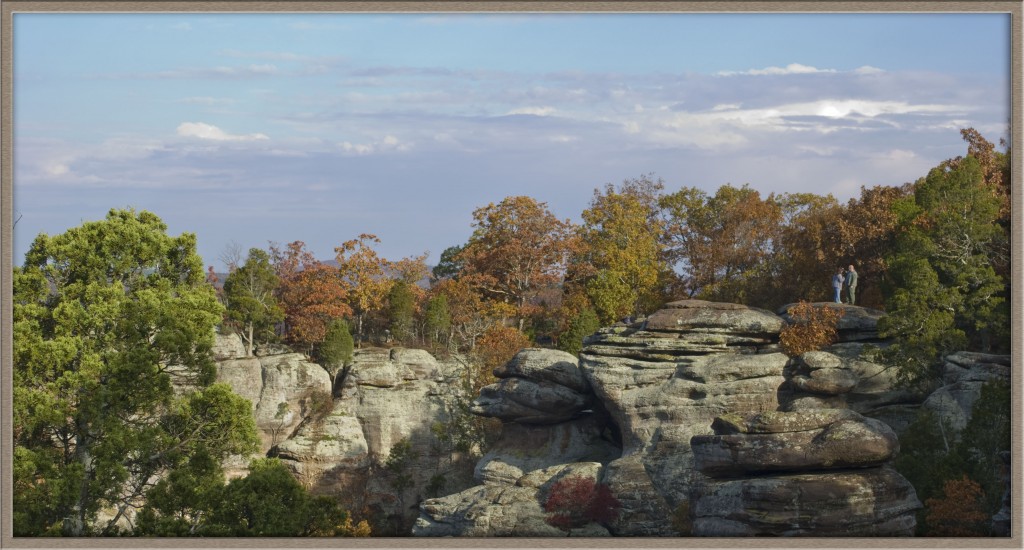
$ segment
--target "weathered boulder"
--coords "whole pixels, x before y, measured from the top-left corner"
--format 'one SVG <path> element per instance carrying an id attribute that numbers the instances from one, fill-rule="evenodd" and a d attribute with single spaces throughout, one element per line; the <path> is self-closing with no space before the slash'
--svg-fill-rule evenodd
<path id="1" fill-rule="evenodd" d="M 223 334 L 218 331 L 215 335 L 215 340 L 211 350 L 213 357 L 217 361 L 246 357 L 246 348 L 240 336 L 234 333 L 229 333 Z"/>
<path id="2" fill-rule="evenodd" d="M 544 381 L 536 382 L 521 378 L 507 378 L 481 389 L 480 395 L 471 406 L 471 412 L 478 415 L 497 418 L 503 421 L 527 424 L 554 424 L 571 419 L 589 407 L 591 397 L 580 393 L 561 385 Z"/>
<path id="3" fill-rule="evenodd" d="M 259 358 L 263 383 L 259 401 L 254 412 L 257 427 L 260 431 L 264 449 L 268 449 L 289 437 L 307 415 L 313 399 L 330 399 L 331 383 L 329 375 L 320 365 L 308 361 L 304 355 L 296 353 L 263 357 Z"/>
<path id="4" fill-rule="evenodd" d="M 471 464 L 456 464 L 451 441 L 440 439 L 438 428 L 449 424 L 456 401 L 464 398 L 458 374 L 466 367 L 458 356 L 440 362 L 424 350 L 362 348 L 355 351 L 340 391 L 327 415 L 307 417 L 291 437 L 277 445 L 273 452 L 315 493 L 336 496 L 346 508 L 375 510 L 401 533 L 406 533 L 416 516 L 416 509 L 411 504 L 436 474 L 445 474 L 442 490 L 459 491 L 472 483 Z M 401 475 L 408 475 L 411 486 L 395 485 L 393 476 L 383 467 L 398 443 L 408 444 Z M 382 473 L 370 475 L 375 470 Z"/>
<path id="5" fill-rule="evenodd" d="M 420 507 L 421 513 L 412 530 L 413 536 L 524 537 L 564 537 L 568 535 L 588 537 L 609 536 L 608 529 L 593 523 L 568 532 L 547 524 L 548 515 L 543 509 L 543 504 L 547 499 L 551 485 L 561 479 L 579 477 L 596 481 L 600 474 L 601 465 L 597 463 L 571 463 L 537 471 L 522 478 L 514 485 L 500 483 L 480 485 L 456 494 L 424 501 Z"/>
<path id="6" fill-rule="evenodd" d="M 846 406 L 864 415 L 885 422 L 899 434 L 914 420 L 921 404 L 937 386 L 902 387 L 897 383 L 897 369 L 874 362 L 865 357 L 873 350 L 885 346 L 885 344 L 847 343 L 839 343 L 828 347 L 825 351 L 841 358 L 845 367 L 857 380 L 856 385 L 842 396 L 842 403 L 838 401 L 831 406 Z"/>
<path id="7" fill-rule="evenodd" d="M 854 389 L 859 382 L 859 378 L 844 363 L 840 357 L 824 351 L 811 351 L 803 354 L 795 359 L 787 373 L 790 377 L 789 383 L 797 393 L 809 393 L 815 396 L 837 396 L 845 394 Z"/>
<path id="8" fill-rule="evenodd" d="M 777 335 L 783 326 L 782 320 L 771 312 L 738 304 L 709 302 L 701 300 L 683 300 L 669 303 L 646 319 L 646 330 L 651 331 L 701 333 L 732 333 L 730 334 L 770 337 Z"/>
<path id="9" fill-rule="evenodd" d="M 242 358 L 223 360 L 218 363 L 217 381 L 229 384 L 235 393 L 250 401 L 261 440 L 260 455 L 264 454 L 274 445 L 289 437 L 307 415 L 313 399 L 329 399 L 331 386 L 329 375 L 322 367 L 309 361 L 301 354 L 290 353 L 284 355 Z"/>
<path id="10" fill-rule="evenodd" d="M 885 464 L 898 452 L 899 444 L 895 433 L 883 423 L 843 408 L 802 412 L 769 412 L 751 415 L 727 415 L 714 420 L 715 435 L 693 437 L 696 468 L 709 478 L 697 483 L 692 502 L 693 534 L 699 536 L 784 536 L 803 535 L 826 536 L 910 536 L 916 524 L 914 511 L 920 508 L 915 491 L 905 479 Z"/>
<path id="11" fill-rule="evenodd" d="M 548 382 L 566 387 L 580 393 L 590 393 L 590 388 L 583 374 L 579 369 L 577 357 L 564 351 L 540 348 L 528 348 L 519 352 L 507 363 L 495 369 L 493 374 L 499 378 L 510 378 L 514 377 L 541 382 Z"/>
<path id="12" fill-rule="evenodd" d="M 741 432 L 722 435 L 694 436 L 691 441 L 695 457 L 695 467 L 704 474 L 714 477 L 730 477 L 777 472 L 798 472 L 812 470 L 831 470 L 882 465 L 891 459 L 899 449 L 899 442 L 894 432 L 885 423 L 851 412 L 838 414 L 832 422 L 824 423 L 829 413 L 765 413 L 753 416 L 745 421 Z"/>
<path id="13" fill-rule="evenodd" d="M 323 494 L 345 494 L 364 482 L 365 473 L 373 462 L 363 432 L 361 421 L 349 413 L 345 404 L 337 403 L 333 411 L 324 418 L 314 418 L 302 425 L 296 434 L 275 447 L 275 455 L 287 464 L 303 484 Z"/>
<path id="14" fill-rule="evenodd" d="M 836 537 L 911 536 L 916 526 L 915 513 L 921 506 L 910 483 L 889 467 L 869 469 L 822 473 L 811 473 L 714 481 L 698 486 L 693 504 L 693 535 L 698 536 L 729 537 L 734 536 L 807 536 Z"/>
<path id="15" fill-rule="evenodd" d="M 963 352 L 959 352 L 945 357 L 943 379 L 944 385 L 933 392 L 923 403 L 924 408 L 933 412 L 957 432 L 962 431 L 970 420 L 973 406 L 981 396 L 981 388 L 987 383 L 995 381 L 1010 381 L 1010 356 Z"/>
<path id="16" fill-rule="evenodd" d="M 500 438 L 477 464 L 474 477 L 484 484 L 447 497 L 425 501 L 420 508 L 420 516 L 413 528 L 414 536 L 565 536 L 566 532 L 547 524 L 542 506 L 552 481 L 571 475 L 579 475 L 597 481 L 603 465 L 621 455 L 617 436 L 604 411 L 594 403 L 589 384 L 578 366 L 575 356 L 551 350 L 527 349 L 521 351 L 509 362 L 493 371 L 502 381 L 483 389 L 471 409 L 474 414 L 499 418 L 504 421 Z M 570 531 L 573 535 L 600 536 L 609 534 L 604 527 L 591 525 Z"/>
<path id="17" fill-rule="evenodd" d="M 569 420 L 592 407 L 592 393 L 575 357 L 565 352 L 535 348 L 528 348 L 519 352 L 506 364 L 494 370 L 494 374 L 502 380 L 484 387 L 471 407 L 471 412 L 478 415 L 497 418 L 505 422 L 514 422 L 526 424 L 555 424 Z"/>

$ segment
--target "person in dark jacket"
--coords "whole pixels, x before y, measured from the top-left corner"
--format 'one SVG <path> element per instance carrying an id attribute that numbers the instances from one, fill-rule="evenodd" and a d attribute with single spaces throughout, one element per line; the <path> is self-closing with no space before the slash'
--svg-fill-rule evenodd
<path id="1" fill-rule="evenodd" d="M 845 275 L 844 284 L 847 290 L 848 303 L 851 305 L 855 304 L 856 289 L 858 281 L 858 275 L 852 263 Z"/>
<path id="2" fill-rule="evenodd" d="M 834 299 L 835 303 L 841 303 L 841 292 L 844 285 L 844 277 L 842 268 L 838 268 L 836 274 L 832 278 L 832 284 L 834 291 Z"/>

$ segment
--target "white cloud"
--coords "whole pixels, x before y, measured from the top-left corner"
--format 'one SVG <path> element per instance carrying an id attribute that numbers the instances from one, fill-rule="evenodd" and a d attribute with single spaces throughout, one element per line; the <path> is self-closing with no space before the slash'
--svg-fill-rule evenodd
<path id="1" fill-rule="evenodd" d="M 915 159 L 917 156 L 915 152 L 908 150 L 898 149 L 894 149 L 890 151 L 885 155 L 885 159 L 896 161 L 905 161 Z"/>
<path id="2" fill-rule="evenodd" d="M 347 141 L 339 143 L 338 147 L 345 153 L 352 155 L 362 156 L 391 151 L 406 152 L 410 150 L 412 144 L 403 142 L 393 135 L 387 135 L 380 140 L 367 143 L 354 143 Z"/>
<path id="3" fill-rule="evenodd" d="M 863 123 L 873 121 L 895 126 L 894 117 L 902 115 L 940 115 L 960 112 L 965 108 L 953 105 L 915 104 L 899 101 L 884 101 L 853 99 L 824 99 L 816 101 L 784 104 L 775 106 L 743 109 L 739 104 L 718 104 L 705 111 L 680 111 L 667 113 L 663 110 L 636 110 L 613 117 L 608 120 L 618 122 L 625 133 L 660 146 L 710 149 L 729 148 L 750 143 L 764 142 L 768 133 L 789 132 L 814 132 L 825 135 L 840 131 L 866 131 L 874 128 Z M 825 156 L 833 152 L 819 149 L 805 149 L 805 151 Z"/>
<path id="4" fill-rule="evenodd" d="M 177 135 L 184 137 L 191 137 L 205 140 L 220 141 L 247 141 L 266 140 L 270 138 L 267 135 L 260 133 L 241 135 L 228 134 L 216 126 L 200 122 L 185 122 L 177 127 Z"/>
<path id="5" fill-rule="evenodd" d="M 753 69 L 745 71 L 721 71 L 715 74 L 721 76 L 746 75 L 777 75 L 800 74 L 829 73 L 836 73 L 836 69 L 822 69 L 797 63 L 792 63 L 784 67 L 778 67 L 772 66 L 762 69 Z"/>
<path id="6" fill-rule="evenodd" d="M 526 107 L 514 109 L 508 112 L 507 115 L 521 115 L 546 116 L 550 116 L 556 112 L 555 108 L 548 106 L 544 106 L 542 107 Z"/>
<path id="7" fill-rule="evenodd" d="M 45 166 L 44 171 L 48 174 L 55 177 L 64 175 L 69 172 L 69 168 L 66 164 L 57 162 L 59 163 L 53 163 Z"/>
<path id="8" fill-rule="evenodd" d="M 853 71 L 856 74 L 865 75 L 878 74 L 885 73 L 885 70 L 875 67 L 866 65 L 858 68 Z"/>

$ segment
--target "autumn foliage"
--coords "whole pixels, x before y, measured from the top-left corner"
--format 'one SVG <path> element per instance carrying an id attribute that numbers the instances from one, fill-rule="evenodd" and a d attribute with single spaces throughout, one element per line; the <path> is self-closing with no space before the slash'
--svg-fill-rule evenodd
<path id="1" fill-rule="evenodd" d="M 271 245 L 271 253 L 280 282 L 277 291 L 278 302 L 284 311 L 287 330 L 287 341 L 309 349 L 323 341 L 332 320 L 353 314 L 347 303 L 348 291 L 337 269 L 316 260 L 301 241 L 296 241 L 281 249 L 275 245 Z"/>
<path id="2" fill-rule="evenodd" d="M 493 325 L 483 333 L 477 344 L 476 353 L 481 362 L 481 378 L 474 385 L 474 391 L 478 391 L 480 387 L 497 381 L 490 372 L 494 369 L 505 364 L 521 350 L 530 346 L 530 341 L 527 336 L 515 328 L 498 325 Z"/>
<path id="3" fill-rule="evenodd" d="M 520 329 L 524 328 L 525 317 L 529 315 L 530 299 L 539 291 L 560 283 L 563 277 L 567 260 L 577 242 L 568 220 L 560 220 L 549 211 L 546 204 L 525 196 L 508 197 L 496 205 L 492 203 L 473 212 L 475 232 L 457 258 L 464 264 L 461 278 L 488 299 L 504 302 L 517 308 Z"/>
<path id="4" fill-rule="evenodd" d="M 828 306 L 816 306 L 802 300 L 796 305 L 789 308 L 790 324 L 784 327 L 780 333 L 780 343 L 785 353 L 791 357 L 796 357 L 810 351 L 819 350 L 835 342 L 837 335 L 837 323 L 844 314 L 841 310 Z"/>
<path id="5" fill-rule="evenodd" d="M 959 537 L 984 536 L 988 534 L 987 524 L 991 518 L 983 511 L 984 494 L 979 484 L 964 475 L 963 478 L 947 480 L 944 485 L 944 499 L 931 498 L 926 500 L 925 505 L 928 510 L 926 520 L 929 529 L 927 534 L 934 536 Z"/>
<path id="6" fill-rule="evenodd" d="M 621 502 L 613 496 L 608 485 L 596 482 L 591 479 L 578 476 L 572 476 L 557 481 L 551 487 L 549 495 L 544 504 L 544 510 L 549 514 L 546 520 L 548 524 L 564 529 L 579 528 L 591 522 L 606 524 L 616 520 L 619 516 L 622 506 Z"/>

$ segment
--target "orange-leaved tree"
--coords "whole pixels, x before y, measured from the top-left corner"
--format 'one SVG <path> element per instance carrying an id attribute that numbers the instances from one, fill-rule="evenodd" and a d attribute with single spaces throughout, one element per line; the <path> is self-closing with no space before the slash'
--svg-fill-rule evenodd
<path id="1" fill-rule="evenodd" d="M 345 284 L 336 269 L 317 260 L 302 241 L 295 241 L 282 248 L 272 242 L 270 247 L 272 260 L 280 282 L 276 290 L 277 300 L 285 314 L 286 340 L 300 346 L 308 352 L 317 344 L 323 341 L 329 324 L 336 319 L 351 315 L 352 311 L 347 302 L 348 295 Z"/>
<path id="2" fill-rule="evenodd" d="M 496 205 L 492 203 L 473 212 L 475 232 L 456 259 L 464 265 L 460 278 L 475 288 L 487 299 L 508 303 L 517 308 L 518 328 L 522 331 L 529 312 L 530 301 L 540 290 L 559 284 L 563 278 L 567 260 L 577 242 L 572 230 L 572 224 L 567 220 L 559 220 L 549 211 L 546 204 L 526 196 L 514 196 L 506 198 Z"/>
<path id="3" fill-rule="evenodd" d="M 382 308 L 391 287 L 392 281 L 388 276 L 388 271 L 391 264 L 384 258 L 378 256 L 372 245 L 381 241 L 377 236 L 370 234 L 362 234 L 356 239 L 347 241 L 335 249 L 338 270 L 349 287 L 349 304 L 355 316 L 357 345 L 361 343 L 364 335 L 364 320 L 367 314 Z"/>
<path id="4" fill-rule="evenodd" d="M 665 219 L 666 256 L 681 274 L 690 295 L 716 300 L 744 303 L 749 280 L 762 275 L 759 269 L 767 265 L 766 261 L 772 254 L 772 245 L 782 221 L 782 209 L 773 195 L 763 200 L 758 192 L 746 185 L 740 188 L 723 184 L 712 197 L 700 189 L 685 187 L 659 200 Z"/>
<path id="5" fill-rule="evenodd" d="M 947 480 L 944 485 L 944 499 L 928 498 L 925 503 L 927 510 L 926 522 L 928 529 L 927 534 L 933 536 L 961 537 L 984 536 L 988 534 L 988 524 L 991 518 L 984 511 L 984 494 L 979 484 L 964 475 L 962 478 Z"/>
<path id="6" fill-rule="evenodd" d="M 472 390 L 474 395 L 484 386 L 496 382 L 492 372 L 496 368 L 503 365 L 513 358 L 521 350 L 530 346 L 531 342 L 527 336 L 515 328 L 494 324 L 489 327 L 482 335 L 477 343 L 475 352 L 480 360 L 480 370 L 473 378 Z"/>

